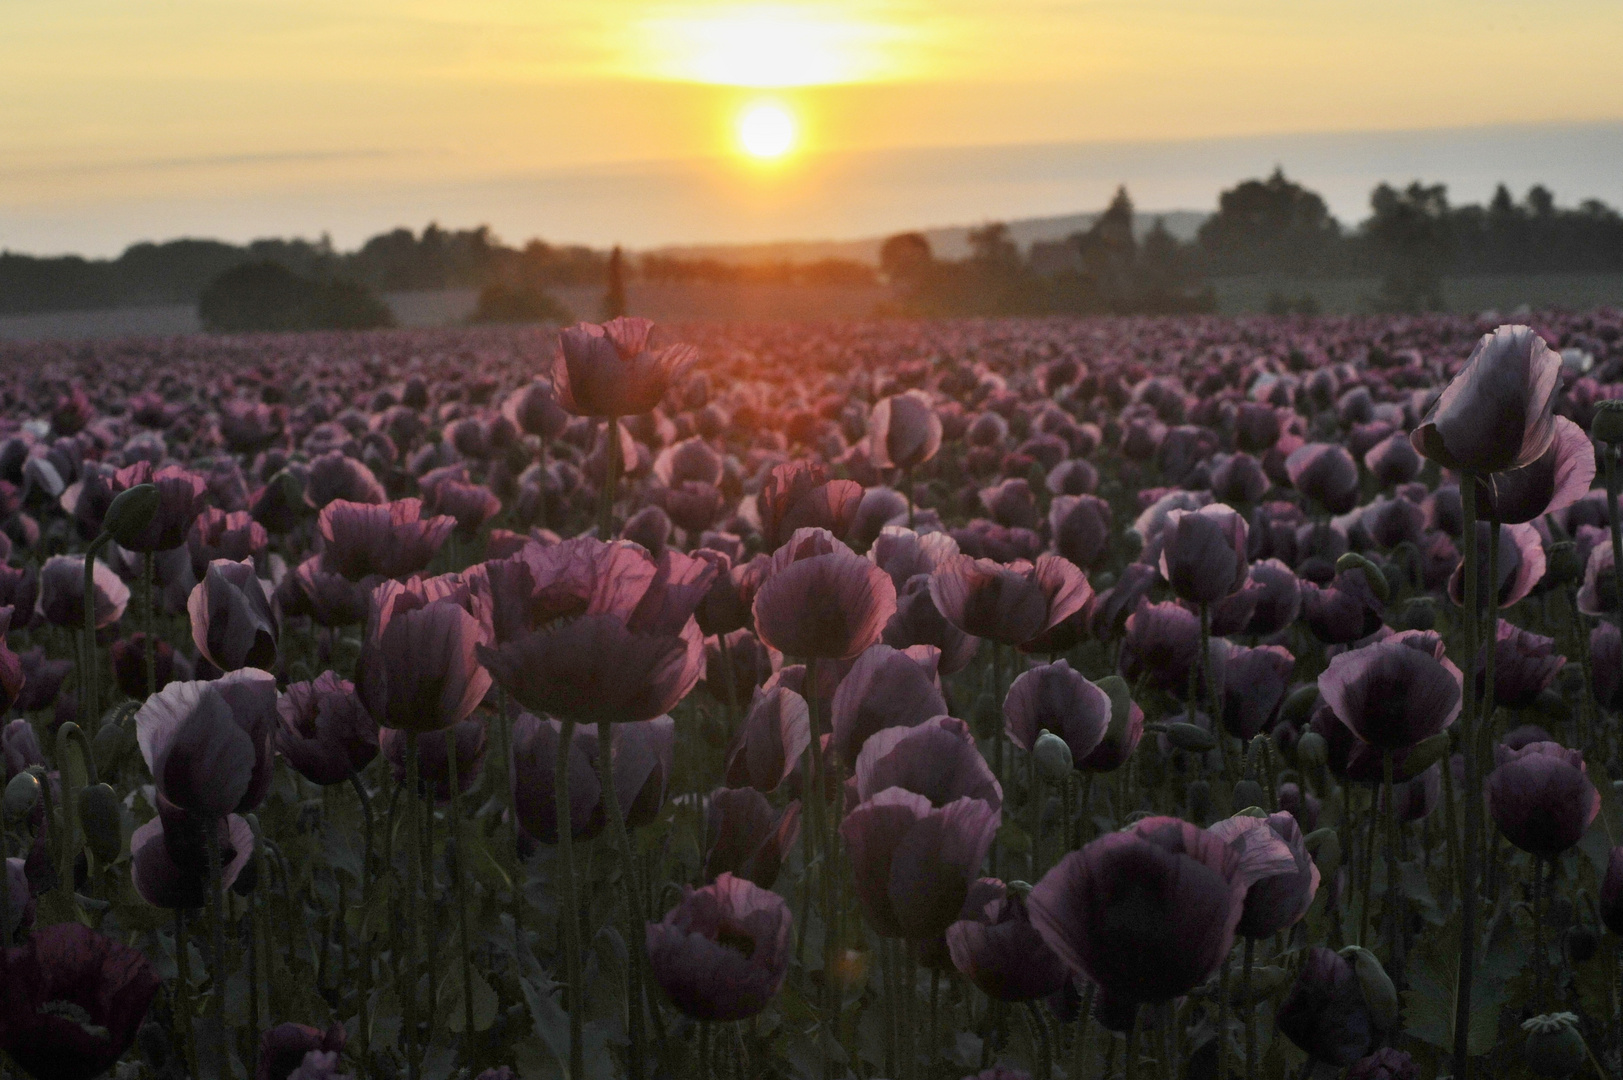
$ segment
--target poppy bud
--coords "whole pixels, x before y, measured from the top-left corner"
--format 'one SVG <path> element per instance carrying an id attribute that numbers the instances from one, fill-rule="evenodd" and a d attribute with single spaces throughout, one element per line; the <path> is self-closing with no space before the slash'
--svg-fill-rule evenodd
<path id="1" fill-rule="evenodd" d="M 1576 1017 L 1570 1013 L 1562 1012 L 1537 1016 L 1523 1022 L 1522 1027 L 1528 1033 L 1524 1048 L 1524 1058 L 1530 1068 L 1541 1076 L 1560 1077 L 1570 1075 L 1585 1065 L 1589 1051 L 1576 1026 Z"/>
<path id="2" fill-rule="evenodd" d="M 1212 734 L 1197 725 L 1185 722 L 1175 722 L 1166 725 L 1166 735 L 1169 741 L 1175 748 L 1195 753 L 1204 753 L 1216 747 L 1216 741 Z"/>
<path id="3" fill-rule="evenodd" d="M 1403 628 L 1422 631 L 1434 629 L 1436 620 L 1436 608 L 1432 597 L 1416 597 L 1410 599 L 1405 606 L 1401 618 Z"/>
<path id="4" fill-rule="evenodd" d="M 1063 783 L 1072 771 L 1073 761 L 1069 746 L 1064 739 L 1045 729 L 1035 742 L 1033 749 L 1037 767 L 1045 778 L 1054 784 Z"/>
<path id="5" fill-rule="evenodd" d="M 1318 701 L 1318 689 L 1316 683 L 1310 682 L 1298 686 L 1288 694 L 1281 710 L 1281 718 L 1297 726 L 1303 726 L 1308 722 Z"/>
<path id="6" fill-rule="evenodd" d="M 1599 945 L 1599 938 L 1595 930 L 1585 925 L 1577 924 L 1568 928 L 1565 934 L 1565 945 L 1568 956 L 1574 964 L 1585 963 L 1596 955 Z"/>
<path id="7" fill-rule="evenodd" d="M 1359 946 L 1348 946 L 1340 951 L 1340 955 L 1351 963 L 1360 985 L 1365 1003 L 1376 1026 L 1383 1030 L 1391 1030 L 1400 1018 L 1400 1007 L 1395 987 L 1376 956 L 1368 950 Z"/>
<path id="8" fill-rule="evenodd" d="M 1325 737 L 1317 732 L 1310 731 L 1300 736 L 1296 747 L 1298 760 L 1305 767 L 1321 767 L 1328 762 L 1329 746 Z"/>
<path id="9" fill-rule="evenodd" d="M 1255 779 L 1243 779 L 1234 786 L 1232 805 L 1243 809 L 1262 807 L 1265 803 L 1266 797 L 1261 786 Z"/>
<path id="10" fill-rule="evenodd" d="M 1589 432 L 1597 440 L 1608 443 L 1623 442 L 1623 401 L 1609 399 L 1596 402 Z"/>
<path id="11" fill-rule="evenodd" d="M 130 733 L 123 725 L 116 723 L 103 723 L 92 741 L 92 753 L 99 772 L 114 772 L 133 745 L 133 739 Z"/>
<path id="12" fill-rule="evenodd" d="M 30 772 L 19 772 L 7 785 L 4 797 L 4 809 L 7 816 L 13 819 L 21 819 L 30 814 L 37 803 L 40 795 L 39 781 Z"/>
<path id="13" fill-rule="evenodd" d="M 1585 564 L 1578 554 L 1575 543 L 1569 539 L 1552 544 L 1546 552 L 1547 578 L 1555 585 L 1579 584 L 1584 576 Z"/>
<path id="14" fill-rule="evenodd" d="M 1404 756 L 1396 777 L 1400 782 L 1412 779 L 1446 756 L 1452 747 L 1449 733 L 1441 732 L 1420 742 Z"/>
<path id="15" fill-rule="evenodd" d="M 1202 821 L 1210 817 L 1212 809 L 1212 796 L 1210 784 L 1204 780 L 1194 780 L 1187 785 L 1186 792 L 1189 813 L 1189 817 L 1197 821 Z"/>
<path id="16" fill-rule="evenodd" d="M 1313 857 L 1321 872 L 1321 877 L 1328 878 L 1339 868 L 1342 854 L 1339 836 L 1334 828 L 1322 828 L 1309 833 L 1304 838 L 1304 845 Z"/>
<path id="17" fill-rule="evenodd" d="M 1355 568 L 1364 570 L 1364 577 L 1371 589 L 1383 603 L 1388 601 L 1391 595 L 1389 583 L 1379 567 L 1366 557 L 1355 552 L 1347 552 L 1339 557 L 1336 563 L 1337 573 L 1345 573 Z"/>
<path id="18" fill-rule="evenodd" d="M 122 819 L 117 795 L 108 784 L 99 783 L 82 788 L 78 797 L 78 815 L 87 845 L 100 864 L 109 865 L 117 859 L 122 849 Z"/>
<path id="19" fill-rule="evenodd" d="M 161 500 L 159 490 L 154 484 L 144 483 L 131 487 L 114 497 L 103 520 L 103 530 L 122 546 L 134 546 L 157 514 Z"/>

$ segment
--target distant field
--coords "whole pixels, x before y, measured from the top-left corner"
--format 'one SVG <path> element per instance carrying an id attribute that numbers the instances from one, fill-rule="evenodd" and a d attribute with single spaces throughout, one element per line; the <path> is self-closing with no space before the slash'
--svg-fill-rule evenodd
<path id="1" fill-rule="evenodd" d="M 1555 274 L 1547 275 L 1487 275 L 1447 278 L 1444 284 L 1445 299 L 1451 311 L 1469 313 L 1492 309 L 1508 312 L 1520 306 L 1582 309 L 1608 305 L 1623 306 L 1623 274 Z M 1256 275 L 1212 279 L 1221 312 L 1233 314 L 1264 311 L 1270 295 L 1277 293 L 1292 298 L 1310 294 L 1326 314 L 1347 314 L 1371 311 L 1370 299 L 1379 291 L 1378 279 L 1309 279 Z"/>
<path id="2" fill-rule="evenodd" d="M 629 285 L 628 302 L 632 312 L 664 322 L 810 321 L 869 317 L 884 307 L 891 295 L 886 287 L 636 283 Z M 1476 276 L 1446 279 L 1444 292 L 1451 311 L 1469 313 L 1492 309 L 1508 313 L 1520 306 L 1577 309 L 1623 304 L 1623 274 L 1609 275 Z M 198 333 L 201 327 L 191 305 L 156 305 L 103 310 L 0 316 L 0 340 L 74 339 Z M 1292 299 L 1311 294 L 1323 314 L 1367 313 L 1379 284 L 1376 279 L 1302 279 L 1257 275 L 1212 279 L 1222 314 L 1262 312 L 1275 292 Z M 477 292 L 467 288 L 391 293 L 384 296 L 401 327 L 442 327 L 462 324 L 475 311 Z M 597 319 L 601 316 L 602 289 L 593 287 L 554 289 L 554 295 L 576 319 Z"/>

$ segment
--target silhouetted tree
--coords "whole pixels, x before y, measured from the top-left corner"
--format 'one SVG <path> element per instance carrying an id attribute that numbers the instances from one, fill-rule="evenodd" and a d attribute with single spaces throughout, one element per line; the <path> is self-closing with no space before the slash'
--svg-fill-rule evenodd
<path id="1" fill-rule="evenodd" d="M 1439 310 L 1444 308 L 1442 277 L 1451 252 L 1451 234 L 1446 186 L 1412 183 L 1403 191 L 1381 183 L 1370 197 L 1373 214 L 1363 229 L 1383 273 L 1379 302 L 1385 309 L 1402 311 Z"/>
<path id="2" fill-rule="evenodd" d="M 317 280 L 301 276 L 274 262 L 249 262 L 225 271 L 204 288 L 198 302 L 199 316 L 205 329 L 216 332 L 295 331 L 322 329 L 368 329 L 391 326 L 394 320 L 388 307 L 361 283 L 347 280 Z"/>
<path id="3" fill-rule="evenodd" d="M 910 232 L 891 236 L 882 244 L 880 252 L 880 270 L 892 284 L 905 285 L 916 283 L 935 260 L 929 241 L 922 233 Z"/>
<path id="4" fill-rule="evenodd" d="M 1274 273 L 1295 274 L 1320 274 L 1333 270 L 1341 230 L 1320 195 L 1288 179 L 1278 167 L 1266 180 L 1247 180 L 1220 194 L 1218 212 L 1201 225 L 1197 240 L 1213 272 L 1228 274 Z"/>
<path id="5" fill-rule="evenodd" d="M 621 248 L 617 245 L 612 249 L 607 266 L 607 286 L 603 302 L 603 318 L 609 320 L 625 315 L 627 311 L 627 302 L 624 275 L 624 260 Z"/>

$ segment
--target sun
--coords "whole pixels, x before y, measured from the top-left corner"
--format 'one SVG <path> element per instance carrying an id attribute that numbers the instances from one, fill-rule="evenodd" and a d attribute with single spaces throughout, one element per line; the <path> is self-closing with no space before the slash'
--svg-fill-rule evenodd
<path id="1" fill-rule="evenodd" d="M 798 135 L 796 120 L 788 109 L 778 103 L 758 103 L 747 108 L 740 114 L 737 126 L 738 144 L 747 155 L 762 160 L 773 160 L 783 157 L 794 148 Z"/>

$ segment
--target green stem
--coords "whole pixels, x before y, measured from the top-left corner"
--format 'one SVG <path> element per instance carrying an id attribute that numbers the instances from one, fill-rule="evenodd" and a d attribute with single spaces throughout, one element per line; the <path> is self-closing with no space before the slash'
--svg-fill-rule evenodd
<path id="1" fill-rule="evenodd" d="M 424 870 L 420 845 L 416 841 L 419 828 L 416 816 L 422 811 L 418 795 L 419 775 L 418 734 L 408 729 L 406 736 L 407 777 L 405 798 L 411 805 L 409 816 L 412 841 L 406 846 L 410 878 L 404 890 L 407 901 L 406 920 L 412 940 L 411 957 L 406 958 L 405 1002 L 406 1052 L 409 1080 L 419 1080 L 419 1061 L 420 1021 L 418 1007 L 419 980 L 418 959 L 422 954 L 418 938 L 420 894 L 423 884 Z"/>
<path id="2" fill-rule="evenodd" d="M 562 893 L 559 904 L 564 930 L 566 1001 L 569 1023 L 569 1078 L 584 1076 L 582 1031 L 583 997 L 581 958 L 580 910 L 574 857 L 569 789 L 569 763 L 576 722 L 565 718 L 561 723 L 554 773 L 555 799 L 559 851 L 562 867 L 559 884 Z"/>
<path id="3" fill-rule="evenodd" d="M 607 541 L 613 538 L 613 505 L 617 491 L 620 471 L 620 435 L 617 416 L 610 416 L 605 419 L 605 453 L 607 457 L 603 484 L 600 492 L 597 511 L 597 531 L 599 540 Z"/>
<path id="4" fill-rule="evenodd" d="M 645 951 L 645 924 L 634 856 L 615 788 L 612 766 L 613 724 L 602 719 L 598 724 L 600 782 L 606 815 L 621 862 L 621 882 L 627 927 L 627 1010 L 630 1041 L 628 1070 L 631 1080 L 643 1080 L 645 1054 L 641 981 L 642 958 Z"/>
<path id="5" fill-rule="evenodd" d="M 475 1029 L 473 1010 L 473 992 L 467 909 L 465 862 L 462 847 L 463 839 L 461 826 L 459 768 L 455 727 L 445 730 L 449 773 L 450 843 L 453 860 L 452 870 L 459 929 L 464 1015 L 464 1051 L 466 1060 L 473 1060 Z"/>
<path id="6" fill-rule="evenodd" d="M 143 626 L 145 667 L 147 692 L 149 696 L 156 693 L 155 650 L 154 628 L 155 618 L 155 553 L 147 550 L 143 556 L 142 622 Z"/>
<path id="7" fill-rule="evenodd" d="M 94 734 L 96 718 L 99 714 L 99 665 L 96 658 L 96 640 L 94 569 L 96 555 L 109 539 L 105 532 L 91 544 L 84 556 L 83 592 L 82 599 L 84 622 L 83 668 L 81 686 L 85 699 L 80 708 L 84 726 Z"/>
<path id="8" fill-rule="evenodd" d="M 358 774 L 352 771 L 349 778 L 362 810 L 364 834 L 364 853 L 362 869 L 362 915 L 360 923 L 361 935 L 361 966 L 359 992 L 359 1056 L 363 1069 L 369 1060 L 370 1020 L 370 1000 L 372 989 L 371 921 L 372 915 L 372 882 L 374 869 L 373 848 L 375 831 L 370 797 Z"/>
<path id="9" fill-rule="evenodd" d="M 1473 685 L 1467 684 L 1463 702 L 1462 733 L 1465 767 L 1463 863 L 1458 969 L 1456 987 L 1452 1068 L 1455 1080 L 1470 1080 L 1469 1032 L 1474 971 L 1477 906 L 1477 883 L 1482 812 L 1480 763 L 1476 752 L 1477 732 L 1477 700 Z M 1466 670 L 1473 670 L 1478 649 L 1478 569 L 1476 523 L 1476 474 L 1467 471 L 1461 483 L 1464 552 L 1463 585 L 1466 637 Z"/>
<path id="10" fill-rule="evenodd" d="M 1246 1080 L 1256 1080 L 1258 1051 L 1256 1021 L 1256 1007 L 1252 995 L 1255 940 L 1248 936 L 1245 940 L 1243 959 L 1243 975 L 1242 1001 L 1245 1010 L 1246 1068 Z"/>
<path id="11" fill-rule="evenodd" d="M 1385 803 L 1386 886 L 1387 890 L 1383 905 L 1383 915 L 1388 923 L 1388 966 L 1395 971 L 1398 965 L 1403 903 L 1398 882 L 1399 860 L 1398 826 L 1394 795 L 1394 764 L 1392 751 L 1387 749 L 1383 751 L 1383 796 Z"/>
<path id="12" fill-rule="evenodd" d="M 222 1080 L 230 1080 L 226 1060 L 225 989 L 226 978 L 224 921 L 226 917 L 222 878 L 221 858 L 217 820 L 211 820 L 205 827 L 205 852 L 207 859 L 209 886 L 209 912 L 211 925 L 210 952 L 211 1000 L 210 1036 L 208 1043 L 210 1061 L 204 1064 L 204 1075 Z"/>
<path id="13" fill-rule="evenodd" d="M 187 933 L 185 910 L 177 907 L 174 912 L 174 933 L 176 948 L 177 972 L 175 1010 L 181 1018 L 181 1032 L 182 1052 L 192 1076 L 199 1074 L 197 1059 L 195 1028 L 195 1009 L 191 996 L 189 952 L 189 938 Z"/>

